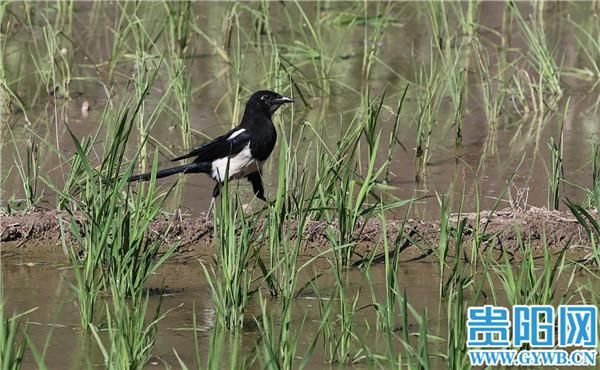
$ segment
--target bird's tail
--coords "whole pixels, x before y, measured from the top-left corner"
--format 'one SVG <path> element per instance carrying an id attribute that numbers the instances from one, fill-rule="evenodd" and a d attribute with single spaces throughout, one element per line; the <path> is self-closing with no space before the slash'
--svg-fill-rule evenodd
<path id="1" fill-rule="evenodd" d="M 161 170 L 156 173 L 156 178 L 161 178 L 173 175 L 179 173 L 208 173 L 211 167 L 209 163 L 201 163 L 191 163 L 162 170 Z M 147 173 L 139 174 L 131 176 L 128 180 L 128 182 L 143 181 L 148 181 L 151 177 L 151 172 Z"/>

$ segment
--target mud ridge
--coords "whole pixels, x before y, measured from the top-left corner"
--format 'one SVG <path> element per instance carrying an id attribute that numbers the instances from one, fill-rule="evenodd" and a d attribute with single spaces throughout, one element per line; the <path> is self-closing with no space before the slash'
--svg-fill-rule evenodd
<path id="1" fill-rule="evenodd" d="M 479 226 L 475 214 L 461 214 L 460 219 L 466 218 L 466 226 L 463 238 L 466 246 L 470 246 L 477 229 L 483 231 L 484 239 L 482 249 L 491 248 L 502 254 L 518 255 L 519 237 L 537 249 L 546 245 L 554 251 L 559 251 L 566 248 L 578 255 L 584 256 L 590 252 L 588 238 L 584 229 L 572 214 L 531 207 L 525 211 L 507 210 L 479 213 Z M 1 250 L 3 255 L 14 253 L 25 254 L 56 251 L 61 253 L 60 230 L 60 220 L 63 220 L 66 231 L 68 214 L 46 210 L 37 210 L 28 213 L 0 216 L 0 234 Z M 154 240 L 163 239 L 165 245 L 180 244 L 174 258 L 183 260 L 203 255 L 211 255 L 214 249 L 212 220 L 201 217 L 194 218 L 190 217 L 177 220 L 161 219 L 153 222 L 149 232 L 149 237 Z M 415 260 L 430 255 L 438 247 L 440 225 L 439 221 L 426 221 L 411 219 L 405 221 L 399 220 L 386 220 L 388 241 L 393 245 L 403 246 L 402 256 L 404 260 Z M 328 239 L 327 230 L 330 226 L 325 221 L 309 221 L 304 229 L 301 243 L 303 255 L 316 255 L 331 244 Z M 383 226 L 379 219 L 370 219 L 365 224 L 361 222 L 354 235 L 358 253 L 365 253 L 382 244 Z M 295 222 L 291 222 L 284 226 L 290 230 L 292 239 L 297 239 Z M 459 219 L 459 215 L 452 215 L 450 222 L 451 229 L 455 229 Z M 260 229 L 264 225 L 260 223 L 256 226 Z M 330 227 L 337 229 L 335 223 Z M 410 234 L 409 241 L 405 238 Z"/>

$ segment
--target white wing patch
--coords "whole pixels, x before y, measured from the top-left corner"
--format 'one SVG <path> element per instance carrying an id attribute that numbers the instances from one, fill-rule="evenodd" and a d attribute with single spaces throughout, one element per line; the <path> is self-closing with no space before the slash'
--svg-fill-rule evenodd
<path id="1" fill-rule="evenodd" d="M 246 131 L 246 130 L 242 128 L 243 129 L 240 129 L 232 133 L 227 139 L 227 140 L 231 140 L 236 137 L 242 133 Z"/>
<path id="2" fill-rule="evenodd" d="M 253 159 L 250 150 L 250 143 L 248 143 L 244 149 L 234 156 L 221 158 L 212 162 L 212 170 L 211 177 L 216 181 L 223 182 L 227 169 L 228 161 L 229 163 L 228 179 L 235 179 L 244 177 L 261 169 L 262 163 Z M 243 129 L 232 134 L 228 139 L 229 140 L 235 135 L 240 134 Z"/>

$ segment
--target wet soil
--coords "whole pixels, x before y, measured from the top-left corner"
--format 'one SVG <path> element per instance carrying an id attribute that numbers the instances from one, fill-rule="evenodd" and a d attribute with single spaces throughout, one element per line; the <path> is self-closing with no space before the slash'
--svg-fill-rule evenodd
<path id="1" fill-rule="evenodd" d="M 572 214 L 540 208 L 531 207 L 526 210 L 501 210 L 493 212 L 480 212 L 479 221 L 474 213 L 453 214 L 450 219 L 450 235 L 454 236 L 459 220 L 466 220 L 463 236 L 464 246 L 470 246 L 477 235 L 482 236 L 481 248 L 501 255 L 507 252 L 510 256 L 519 257 L 519 240 L 528 243 L 538 251 L 545 246 L 556 252 L 566 249 L 574 256 L 584 256 L 589 253 L 589 241 L 585 230 Z M 67 215 L 59 212 L 46 210 L 36 210 L 25 214 L 3 215 L 0 219 L 0 241 L 2 245 L 1 254 L 7 256 L 15 253 L 22 254 L 42 255 L 61 251 L 60 221 L 66 223 Z M 148 236 L 152 240 L 162 239 L 164 245 L 180 244 L 172 258 L 181 262 L 191 261 L 200 256 L 212 254 L 215 244 L 213 240 L 213 221 L 204 217 L 190 217 L 174 220 L 165 218 L 154 221 L 151 225 Z M 432 254 L 439 246 L 440 222 L 409 219 L 386 221 L 388 243 L 402 249 L 401 258 L 406 261 L 424 258 Z M 329 227 L 337 228 L 335 224 L 330 225 L 324 221 L 308 221 L 301 237 L 301 255 L 312 256 L 320 253 L 331 244 L 327 231 Z M 384 227 L 379 219 L 371 219 L 359 223 L 354 234 L 357 253 L 362 255 L 383 245 Z M 292 239 L 297 240 L 295 221 L 283 226 L 288 228 Z M 256 226 L 259 232 L 266 225 L 260 223 Z M 450 247 L 453 248 L 454 240 L 451 236 Z M 594 217 L 598 218 L 597 212 L 593 212 Z"/>

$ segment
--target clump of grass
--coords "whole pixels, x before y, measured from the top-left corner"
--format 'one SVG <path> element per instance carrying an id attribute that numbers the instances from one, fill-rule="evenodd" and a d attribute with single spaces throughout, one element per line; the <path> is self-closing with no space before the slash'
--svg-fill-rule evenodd
<path id="1" fill-rule="evenodd" d="M 467 333 L 466 329 L 467 325 L 466 312 L 467 308 L 464 301 L 464 293 L 463 284 L 459 284 L 457 288 L 451 287 L 447 306 L 448 318 L 447 341 L 447 359 L 449 368 L 456 369 L 468 369 L 470 364 L 467 354 L 467 349 L 466 345 L 467 339 Z"/>
<path id="2" fill-rule="evenodd" d="M 548 197 L 547 206 L 551 209 L 558 209 L 560 204 L 560 184 L 562 177 L 563 170 L 562 163 L 562 139 L 557 146 L 557 144 L 552 136 L 548 145 L 551 155 L 551 164 L 549 178 Z"/>
<path id="3" fill-rule="evenodd" d="M 589 239 L 591 252 L 586 259 L 589 262 L 594 262 L 600 267 L 600 253 L 598 249 L 598 241 L 600 241 L 600 222 L 587 210 L 581 205 L 566 198 L 565 203 L 571 212 L 576 218 L 579 223 L 584 229 Z"/>
<path id="4" fill-rule="evenodd" d="M 83 184 L 85 196 L 79 199 L 70 199 L 77 204 L 67 208 L 71 218 L 69 226 L 70 231 L 77 241 L 81 252 L 71 249 L 69 254 L 74 267 L 76 282 L 74 287 L 79 301 L 79 306 L 83 325 L 93 322 L 96 299 L 100 291 L 112 288 L 122 296 L 133 296 L 140 291 L 149 277 L 170 255 L 174 250 L 173 246 L 157 259 L 162 242 L 149 240 L 146 233 L 152 220 L 159 214 L 166 195 L 156 195 L 154 188 L 155 180 L 151 181 L 148 191 L 138 193 L 137 197 L 130 199 L 128 192 L 123 196 L 123 191 L 127 189 L 127 175 L 120 177 L 107 177 L 116 182 L 116 189 L 103 183 L 106 179 L 102 174 L 94 171 L 89 167 Z M 78 223 L 78 215 L 74 210 L 76 206 L 85 216 L 81 229 Z M 84 156 L 80 148 L 77 155 Z M 155 160 L 154 169 L 155 174 L 157 161 Z"/>
<path id="5" fill-rule="evenodd" d="M 24 210 L 32 210 L 38 205 L 43 195 L 40 191 L 39 185 L 40 179 L 40 161 L 39 146 L 34 138 L 29 138 L 26 143 L 26 158 L 24 161 L 21 156 L 20 150 L 16 150 L 15 163 L 21 182 L 23 188 L 24 204 Z M 9 127 L 9 130 L 13 143 L 16 143 L 11 130 Z"/>
<path id="6" fill-rule="evenodd" d="M 486 273 L 490 286 L 495 287 L 494 281 L 500 281 L 502 290 L 506 296 L 506 301 L 511 305 L 540 305 L 555 304 L 556 285 L 566 268 L 565 248 L 558 256 L 553 257 L 546 244 L 542 248 L 543 256 L 539 265 L 530 242 L 523 240 L 519 231 L 515 229 L 519 245 L 520 262 L 516 269 L 506 255 L 501 261 L 489 263 L 491 267 Z M 492 292 L 496 302 L 496 290 L 492 288 Z"/>
<path id="7" fill-rule="evenodd" d="M 306 319 L 306 315 L 298 326 L 292 327 L 293 321 L 292 309 L 293 301 L 293 297 L 284 297 L 280 305 L 281 309 L 281 321 L 276 327 L 272 319 L 272 315 L 267 308 L 267 301 L 259 292 L 259 301 L 261 310 L 261 314 L 260 318 L 256 320 L 261 333 L 260 339 L 256 349 L 264 369 L 278 369 L 282 370 L 301 369 L 306 368 L 311 358 L 311 356 L 316 346 L 319 335 L 317 334 L 304 353 L 300 357 L 298 353 L 302 336 L 298 334 L 303 330 Z"/>
<path id="8" fill-rule="evenodd" d="M 70 86 L 73 79 L 72 74 L 72 57 L 73 53 L 71 49 L 72 45 L 69 37 L 71 25 L 72 5 L 72 1 L 70 4 L 58 5 L 55 10 L 57 11 L 52 20 L 49 16 L 47 9 L 36 9 L 38 6 L 32 7 L 40 12 L 29 11 L 25 11 L 25 19 L 28 29 L 32 33 L 33 47 L 30 51 L 30 60 L 34 67 L 38 79 L 48 95 L 69 99 L 71 96 Z M 43 21 L 41 29 L 42 41 L 34 35 L 39 32 L 33 16 L 38 13 Z M 35 101 L 36 97 L 31 100 Z"/>
<path id="9" fill-rule="evenodd" d="M 397 246 L 392 252 L 388 240 L 388 226 L 383 212 L 380 205 L 380 218 L 382 226 L 382 234 L 381 238 L 383 245 L 384 266 L 385 274 L 385 298 L 382 302 L 377 300 L 374 292 L 372 292 L 374 306 L 376 311 L 377 331 L 383 333 L 386 347 L 387 359 L 390 363 L 390 367 L 398 368 L 397 357 L 398 355 L 396 346 L 397 340 L 395 332 L 397 328 L 397 320 L 404 317 L 399 313 L 404 306 L 403 301 L 406 297 L 401 294 L 401 287 L 398 277 L 400 248 Z M 370 260 L 367 268 L 371 268 L 370 264 L 373 260 Z M 369 277 L 368 271 L 364 273 Z"/>
<path id="10" fill-rule="evenodd" d="M 448 298 L 449 294 L 457 289 L 462 289 L 468 286 L 472 281 L 471 277 L 465 274 L 466 264 L 461 257 L 465 251 L 463 243 L 466 230 L 467 219 L 462 217 L 462 200 L 461 207 L 457 215 L 457 224 L 454 228 L 450 223 L 450 214 L 448 206 L 448 200 L 443 196 L 439 197 L 440 211 L 440 227 L 438 249 L 438 254 L 440 270 L 440 282 L 439 293 L 440 299 Z M 453 240 L 454 252 L 452 257 L 450 253 L 451 240 Z M 473 256 L 471 260 L 476 260 Z"/>
<path id="11" fill-rule="evenodd" d="M 224 369 L 237 370 L 250 368 L 246 357 L 242 355 L 240 350 L 241 344 L 241 335 L 239 331 L 232 333 L 223 328 L 217 324 L 211 331 L 207 350 L 206 355 L 205 367 L 201 362 L 201 353 L 204 349 L 200 348 L 199 343 L 196 310 L 194 305 L 192 320 L 192 327 L 194 335 L 194 345 L 195 365 L 193 368 L 200 370 L 204 369 L 209 370 L 220 370 Z M 173 349 L 182 370 L 188 370 L 189 368 L 180 357 L 177 351 Z"/>
<path id="12" fill-rule="evenodd" d="M 458 283 L 450 287 L 447 304 L 448 323 L 446 340 L 447 338 L 446 353 L 443 357 L 447 360 L 450 369 L 470 369 L 471 365 L 467 353 L 467 316 L 466 314 L 468 307 L 476 305 L 482 294 L 483 278 L 478 286 L 474 288 L 470 299 L 465 299 L 465 291 L 471 286 L 473 286 L 471 277 L 460 277 Z"/>
<path id="13" fill-rule="evenodd" d="M 107 303 L 106 307 L 107 323 L 107 339 L 103 340 L 100 335 L 101 331 L 97 326 L 90 324 L 91 331 L 100 350 L 106 367 L 110 369 L 142 369 L 149 359 L 156 340 L 158 323 L 165 317 L 167 313 L 160 314 L 161 303 L 160 301 L 151 314 L 150 319 L 146 319 L 149 312 L 149 293 L 138 292 L 133 296 L 126 298 L 120 296 L 120 291 L 116 287 L 112 292 L 112 306 Z"/>
<path id="14" fill-rule="evenodd" d="M 369 17 L 369 8 L 366 2 L 363 5 L 363 21 L 369 19 L 368 27 L 364 27 L 362 74 L 362 85 L 363 96 L 368 95 L 368 91 L 370 87 L 371 76 L 373 68 L 377 61 L 377 53 L 380 48 L 381 41 L 384 36 L 386 27 L 390 22 L 392 17 L 391 12 L 395 3 L 386 3 L 384 9 L 380 10 L 383 3 L 377 3 L 375 10 L 376 16 Z M 350 24 L 361 21 L 361 17 L 355 17 Z"/>
<path id="15" fill-rule="evenodd" d="M 408 300 L 405 292 L 403 296 L 400 314 L 403 319 L 402 326 L 402 333 L 400 339 L 408 368 L 421 369 L 431 369 L 429 354 L 429 336 L 428 311 L 426 308 L 422 315 L 418 314 L 415 309 L 408 304 Z M 410 312 L 418 326 L 420 331 L 411 333 L 408 320 Z M 411 336 L 417 336 L 416 344 L 412 344 Z"/>
<path id="16" fill-rule="evenodd" d="M 354 328 L 356 324 L 355 320 L 356 314 L 359 310 L 358 301 L 360 294 L 360 289 L 352 296 L 348 296 L 348 278 L 335 258 L 328 258 L 329 262 L 332 266 L 335 276 L 335 292 L 333 296 L 329 297 L 322 297 L 317 287 L 315 290 L 319 304 L 320 324 L 320 332 L 325 353 L 327 358 L 330 363 L 351 363 L 360 357 L 360 352 L 356 352 L 355 343 L 357 339 Z"/>
<path id="17" fill-rule="evenodd" d="M 600 144 L 592 144 L 592 181 L 591 188 L 586 192 L 588 193 L 586 202 L 590 208 L 595 208 L 596 210 L 600 210 Z"/>
<path id="18" fill-rule="evenodd" d="M 490 135 L 494 134 L 500 123 L 501 116 L 506 99 L 506 83 L 508 72 L 510 65 L 498 64 L 495 75 L 493 72 L 488 51 L 484 45 L 476 39 L 473 47 L 476 64 L 481 81 L 481 88 L 483 109 L 491 131 Z M 499 51 L 499 58 L 504 58 L 503 51 Z"/>
<path id="19" fill-rule="evenodd" d="M 429 162 L 431 154 L 431 146 L 432 132 L 438 125 L 438 114 L 440 111 L 444 96 L 445 86 L 445 79 L 441 77 L 441 69 L 434 58 L 432 53 L 428 65 L 422 66 L 419 70 L 416 78 L 419 89 L 417 96 L 418 111 L 416 121 L 416 141 L 415 162 L 416 172 L 415 177 L 417 181 L 423 180 L 426 173 L 426 168 Z"/>
<path id="20" fill-rule="evenodd" d="M 320 210 L 328 222 L 327 236 L 333 247 L 332 251 L 342 265 L 349 265 L 356 254 L 356 241 L 360 236 L 365 225 L 374 215 L 378 205 L 383 202 L 381 192 L 379 188 L 381 178 L 389 164 L 386 160 L 382 165 L 376 166 L 378 152 L 379 154 L 382 131 L 378 129 L 378 121 L 383 103 L 383 96 L 377 101 L 366 98 L 362 110 L 358 112 L 349 128 L 345 132 L 334 153 L 330 153 L 327 149 L 319 150 L 320 156 L 318 161 L 326 164 L 321 170 L 317 169 L 317 194 L 316 201 Z M 359 170 L 362 164 L 358 158 L 363 140 L 367 146 L 367 159 L 366 168 Z M 403 206 L 412 200 L 395 200 L 385 204 L 384 208 L 387 210 Z M 374 199 L 373 203 L 367 202 L 370 198 Z"/>
<path id="21" fill-rule="evenodd" d="M 565 74 L 570 74 L 576 77 L 594 81 L 594 83 L 590 90 L 590 91 L 597 87 L 600 82 L 600 41 L 597 36 L 599 28 L 598 25 L 593 16 L 588 18 L 590 22 L 581 24 L 569 18 L 568 21 L 575 29 L 575 38 L 579 47 L 578 49 L 584 54 L 591 68 L 587 67 L 581 68 L 577 67 L 565 68 Z"/>
<path id="22" fill-rule="evenodd" d="M 166 8 L 168 15 L 168 29 L 167 34 L 171 48 L 170 53 L 180 58 L 184 57 L 184 53 L 188 48 L 191 38 L 190 24 L 193 16 L 192 7 L 191 9 L 192 1 L 185 1 L 187 2 L 169 3 L 165 2 L 164 5 Z"/>
<path id="23" fill-rule="evenodd" d="M 35 310 L 35 308 L 20 314 L 14 315 L 11 317 L 6 317 L 5 306 L 5 301 L 2 289 L 0 286 L 0 370 L 17 370 L 21 368 L 26 345 L 25 337 L 27 330 L 27 325 L 21 326 L 21 317 Z"/>
<path id="24" fill-rule="evenodd" d="M 220 326 L 229 330 L 238 330 L 244 326 L 245 311 L 251 295 L 255 292 L 251 290 L 253 270 L 250 260 L 253 252 L 251 245 L 251 229 L 249 221 L 244 213 L 238 198 L 230 194 L 228 180 L 223 183 L 218 209 L 214 214 L 216 253 L 213 259 L 214 265 L 210 272 L 205 264 L 201 262 L 206 279 L 209 285 L 216 311 L 217 320 Z M 227 178 L 228 168 L 225 177 Z"/>
<path id="25" fill-rule="evenodd" d="M 560 204 L 560 186 L 561 182 L 564 177 L 563 160 L 564 151 L 563 144 L 563 131 L 565 119 L 563 117 L 563 122 L 561 126 L 560 138 L 558 144 L 555 141 L 554 137 L 551 137 L 548 145 L 551 156 L 551 164 L 549 176 L 548 199 L 548 209 L 558 209 Z M 567 113 L 569 105 L 568 100 L 565 109 L 565 118 Z"/>
<path id="26" fill-rule="evenodd" d="M 298 258 L 301 248 L 302 238 L 296 238 L 292 242 L 292 234 L 302 235 L 311 212 L 308 208 L 302 206 L 310 203 L 315 196 L 315 192 L 309 193 L 309 180 L 307 176 L 299 175 L 298 170 L 297 152 L 288 145 L 293 137 L 291 132 L 288 140 L 285 135 L 280 139 L 279 148 L 279 160 L 277 176 L 277 189 L 274 200 L 268 208 L 265 220 L 267 226 L 264 228 L 263 239 L 257 241 L 266 243 L 268 250 L 268 260 L 266 264 L 261 255 L 257 253 L 257 263 L 262 272 L 264 281 L 267 285 L 270 294 L 274 296 L 281 296 L 284 300 L 291 299 L 295 294 L 297 274 L 302 267 L 298 268 Z M 302 137 L 302 131 L 299 136 Z"/>
<path id="27" fill-rule="evenodd" d="M 98 295 L 102 290 L 116 292 L 123 297 L 136 295 L 143 287 L 149 276 L 170 256 L 176 246 L 171 246 L 158 258 L 162 240 L 151 241 L 146 234 L 151 222 L 161 212 L 161 207 L 170 191 L 161 192 L 156 189 L 156 180 L 154 174 L 146 189 L 142 187 L 136 196 L 129 193 L 127 179 L 132 174 L 134 162 L 125 165 L 124 155 L 130 133 L 135 124 L 135 117 L 141 107 L 139 101 L 130 115 L 127 106 L 116 114 L 117 123 L 107 139 L 101 164 L 96 168 L 88 157 L 96 138 L 90 138 L 80 141 L 70 131 L 76 150 L 70 161 L 71 171 L 64 190 L 59 191 L 62 205 L 69 215 L 68 228 L 80 250 L 67 247 L 66 233 L 61 222 L 63 246 L 70 257 L 74 270 L 75 281 L 74 285 L 84 331 L 93 321 Z M 152 174 L 156 173 L 158 160 L 155 155 Z"/>
<path id="28" fill-rule="evenodd" d="M 562 89 L 560 79 L 561 69 L 556 62 L 554 54 L 547 38 L 547 33 L 544 28 L 544 24 L 543 20 L 544 12 L 542 3 L 537 4 L 535 14 L 531 22 L 525 19 L 515 4 L 511 2 L 509 4 L 511 14 L 515 16 L 526 40 L 529 48 L 527 55 L 529 61 L 539 75 L 539 85 L 540 90 L 545 90 L 552 94 L 552 98 L 545 103 L 554 104 L 562 95 Z"/>
<path id="29" fill-rule="evenodd" d="M 455 152 L 458 157 L 462 156 L 463 142 L 463 126 L 464 106 L 468 95 L 467 72 L 470 66 L 473 44 L 476 39 L 475 33 L 476 25 L 475 21 L 479 4 L 475 2 L 469 2 L 464 10 L 463 4 L 451 4 L 452 14 L 446 9 L 447 5 L 442 2 L 429 2 L 429 6 L 433 37 L 432 43 L 437 44 L 431 51 L 433 54 L 436 50 L 440 60 L 440 67 L 443 71 L 446 92 L 450 97 L 454 114 L 453 125 L 455 129 Z M 454 26 L 453 21 L 455 17 L 459 27 Z"/>

